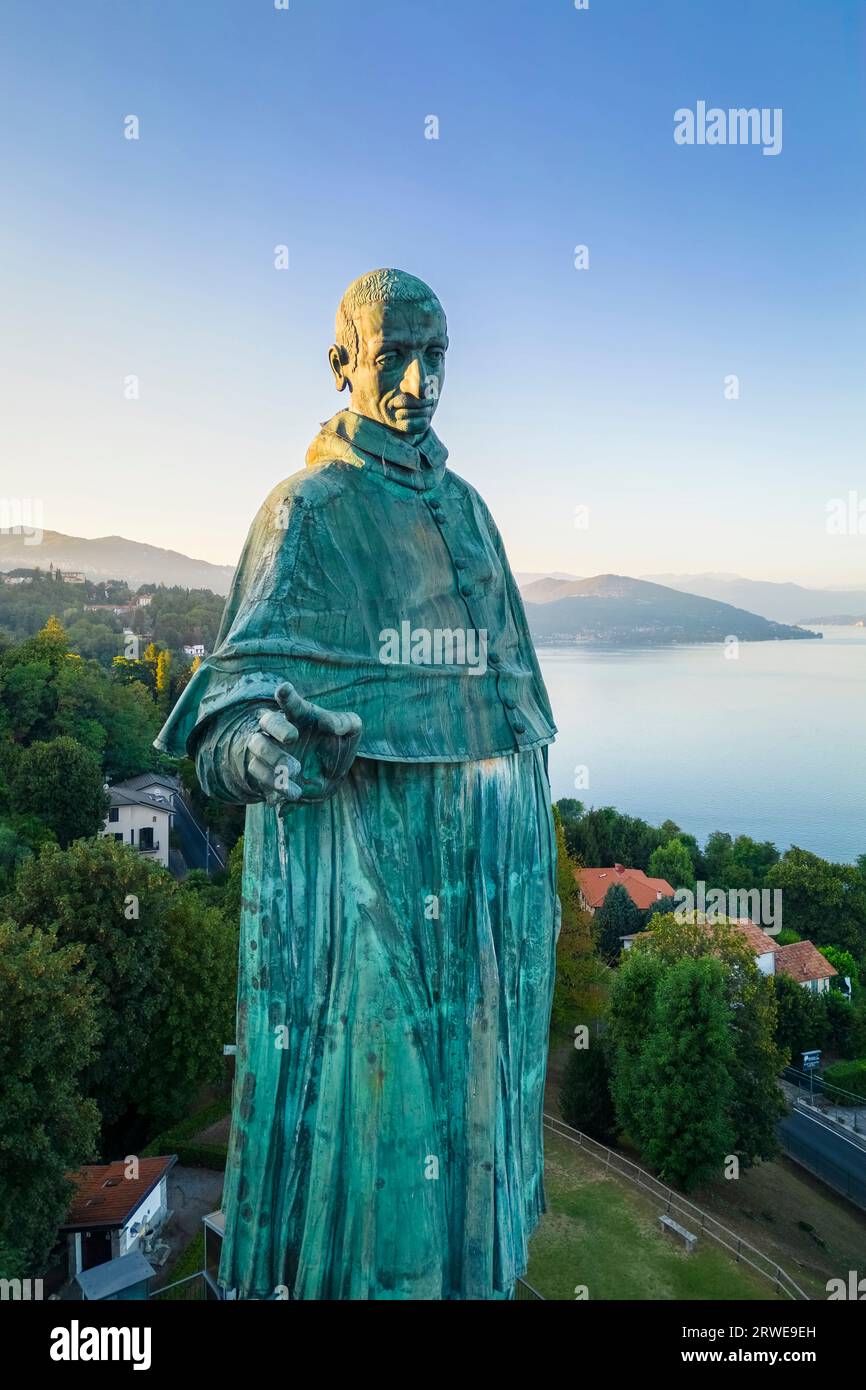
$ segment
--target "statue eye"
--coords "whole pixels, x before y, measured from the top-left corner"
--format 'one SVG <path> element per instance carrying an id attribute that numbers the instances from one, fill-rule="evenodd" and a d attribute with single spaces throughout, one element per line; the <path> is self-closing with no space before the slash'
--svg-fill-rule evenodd
<path id="1" fill-rule="evenodd" d="M 381 367 L 393 365 L 397 359 L 397 354 L 392 352 L 380 354 L 376 360 L 376 365 Z"/>

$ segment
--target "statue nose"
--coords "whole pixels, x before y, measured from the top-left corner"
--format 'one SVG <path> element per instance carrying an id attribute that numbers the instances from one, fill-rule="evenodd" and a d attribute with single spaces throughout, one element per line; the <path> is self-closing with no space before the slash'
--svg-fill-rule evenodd
<path id="1" fill-rule="evenodd" d="M 400 383 L 400 391 L 420 399 L 422 394 L 422 372 L 419 360 L 416 356 L 410 363 L 406 370 Z"/>

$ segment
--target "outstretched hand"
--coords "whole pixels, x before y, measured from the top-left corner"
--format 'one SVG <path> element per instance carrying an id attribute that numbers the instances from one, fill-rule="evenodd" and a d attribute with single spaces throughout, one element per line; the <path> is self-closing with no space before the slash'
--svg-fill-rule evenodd
<path id="1" fill-rule="evenodd" d="M 362 731 L 362 722 L 357 714 L 350 712 L 330 712 L 304 699 L 289 682 L 282 682 L 274 692 L 278 709 L 263 711 L 247 741 L 246 780 L 267 804 L 276 806 L 297 801 L 321 801 L 331 795 L 346 775 L 354 760 Z"/>

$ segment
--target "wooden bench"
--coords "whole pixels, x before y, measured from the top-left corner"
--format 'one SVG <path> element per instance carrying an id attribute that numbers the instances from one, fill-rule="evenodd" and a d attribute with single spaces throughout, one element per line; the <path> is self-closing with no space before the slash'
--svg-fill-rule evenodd
<path id="1" fill-rule="evenodd" d="M 667 1214 L 662 1214 L 659 1218 L 660 1225 L 663 1234 L 670 1235 L 682 1242 L 685 1247 L 687 1253 L 692 1253 L 697 1246 L 697 1236 L 689 1231 Z"/>

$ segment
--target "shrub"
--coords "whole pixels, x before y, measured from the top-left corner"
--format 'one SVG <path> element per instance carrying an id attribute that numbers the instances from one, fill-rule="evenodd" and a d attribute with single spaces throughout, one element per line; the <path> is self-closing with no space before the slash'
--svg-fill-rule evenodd
<path id="1" fill-rule="evenodd" d="M 849 1097 L 832 1096 L 833 1102 L 842 1105 L 855 1105 L 859 1102 L 854 1097 L 866 1100 L 866 1058 L 857 1060 L 836 1062 L 823 1070 L 821 1078 L 828 1086 L 838 1087 L 842 1090 L 854 1094 Z"/>

